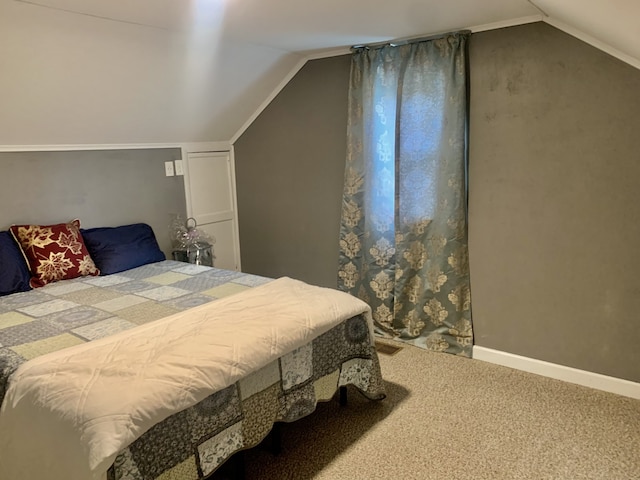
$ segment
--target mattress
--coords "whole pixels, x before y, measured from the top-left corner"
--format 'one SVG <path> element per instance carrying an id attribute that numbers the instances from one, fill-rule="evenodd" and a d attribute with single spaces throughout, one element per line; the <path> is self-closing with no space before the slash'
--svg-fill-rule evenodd
<path id="1" fill-rule="evenodd" d="M 370 322 L 365 312 L 347 318 L 320 335 L 241 377 L 229 385 L 208 395 L 189 407 L 173 413 L 155 424 L 118 452 L 107 473 L 109 479 L 154 479 L 159 478 L 200 479 L 210 474 L 236 451 L 256 445 L 266 436 L 275 421 L 293 421 L 312 412 L 317 402 L 330 399 L 340 385 L 354 385 L 369 398 L 378 399 L 385 396 L 378 363 L 371 336 Z M 103 277 L 87 277 L 55 283 L 33 291 L 0 298 L 0 398 L 4 396 L 13 372 L 28 360 L 73 346 L 113 336 L 130 329 L 271 282 L 268 278 L 172 261 L 164 261 Z M 47 446 L 34 443 L 33 456 Z"/>

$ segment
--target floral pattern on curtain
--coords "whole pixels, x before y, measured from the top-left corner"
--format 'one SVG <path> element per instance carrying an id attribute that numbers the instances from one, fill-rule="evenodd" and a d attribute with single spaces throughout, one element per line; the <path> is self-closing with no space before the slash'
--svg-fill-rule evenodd
<path id="1" fill-rule="evenodd" d="M 395 46 L 356 49 L 352 55 L 349 95 L 348 145 L 340 237 L 339 288 L 361 298 L 371 306 L 377 332 L 430 350 L 471 356 L 472 332 L 467 244 L 466 199 L 466 131 L 467 99 L 466 51 L 467 33 L 454 33 L 437 39 Z"/>

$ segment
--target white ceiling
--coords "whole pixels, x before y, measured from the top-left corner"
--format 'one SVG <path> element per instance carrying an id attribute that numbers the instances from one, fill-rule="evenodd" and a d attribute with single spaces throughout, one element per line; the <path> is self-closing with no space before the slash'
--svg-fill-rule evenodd
<path id="1" fill-rule="evenodd" d="M 207 32 L 220 31 L 222 35 L 239 40 L 294 52 L 348 46 L 353 44 L 446 31 L 537 14 L 540 12 L 525 0 L 393 0 L 323 0 L 319 1 L 299 0 L 27 0 L 31 3 L 69 11 L 172 30 Z"/>
<path id="2" fill-rule="evenodd" d="M 0 63 L 5 62 L 10 75 L 0 76 L 0 87 L 16 111 L 13 116 L 0 112 L 0 144 L 153 143 L 201 141 L 227 141 L 233 138 L 308 55 L 347 49 L 351 45 L 406 38 L 487 25 L 507 25 L 538 18 L 599 42 L 640 65 L 640 0 L 532 0 L 540 8 L 525 0 L 225 0 L 0 0 Z M 108 116 L 95 119 L 96 111 Z"/>
<path id="3" fill-rule="evenodd" d="M 534 0 L 547 16 L 546 20 L 561 27 L 568 27 L 569 32 L 574 29 L 578 35 L 583 34 L 589 36 L 603 47 L 608 47 L 627 56 L 626 60 L 632 63 L 636 66 L 640 66 L 640 0 Z"/>

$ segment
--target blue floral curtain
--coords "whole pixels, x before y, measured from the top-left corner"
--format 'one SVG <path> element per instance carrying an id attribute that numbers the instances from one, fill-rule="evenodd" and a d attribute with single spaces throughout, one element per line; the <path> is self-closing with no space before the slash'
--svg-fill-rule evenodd
<path id="1" fill-rule="evenodd" d="M 467 114 L 466 33 L 455 33 L 436 39 L 395 46 L 357 48 L 352 55 L 349 101 L 348 145 L 340 238 L 339 287 L 364 300 L 371 306 L 377 332 L 427 349 L 470 356 L 472 343 L 466 213 L 466 128 Z"/>

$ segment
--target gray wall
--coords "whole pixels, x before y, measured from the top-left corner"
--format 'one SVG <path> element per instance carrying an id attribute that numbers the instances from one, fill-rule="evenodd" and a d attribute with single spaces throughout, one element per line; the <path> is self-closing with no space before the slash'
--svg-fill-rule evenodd
<path id="1" fill-rule="evenodd" d="M 153 228 L 161 248 L 170 259 L 171 248 L 168 228 L 173 214 L 186 215 L 185 193 L 183 177 L 164 177 L 164 161 L 179 159 L 181 155 L 180 148 L 168 149 L 43 152 L 0 152 L 0 229 L 6 229 L 10 224 L 30 223 L 45 224 L 62 223 L 79 217 L 83 228 L 106 226 L 115 226 L 139 222 L 147 223 Z"/>
<path id="2" fill-rule="evenodd" d="M 477 344 L 530 357 L 640 382 L 640 287 L 638 242 L 640 238 L 640 141 L 638 115 L 640 111 L 640 71 L 544 23 L 473 35 L 471 46 L 470 243 L 473 316 Z"/>
<path id="3" fill-rule="evenodd" d="M 308 62 L 234 145 L 239 223 L 241 260 L 243 271 L 274 277 L 285 275 L 319 285 L 335 287 L 337 283 L 338 243 L 346 145 L 347 99 L 350 56 L 342 56 Z"/>
<path id="4" fill-rule="evenodd" d="M 477 345 L 640 382 L 640 325 L 637 319 L 640 303 L 639 254 L 636 247 L 640 234 L 640 135 L 637 130 L 640 107 L 640 71 L 635 69 L 543 23 L 473 34 L 471 42 L 470 239 L 473 318 Z M 339 209 L 345 153 L 346 94 L 348 85 L 348 56 L 309 62 L 236 143 L 236 160 L 242 260 L 244 270 L 271 276 L 288 275 L 327 285 L 335 285 Z"/>

